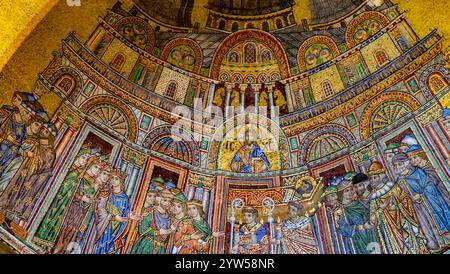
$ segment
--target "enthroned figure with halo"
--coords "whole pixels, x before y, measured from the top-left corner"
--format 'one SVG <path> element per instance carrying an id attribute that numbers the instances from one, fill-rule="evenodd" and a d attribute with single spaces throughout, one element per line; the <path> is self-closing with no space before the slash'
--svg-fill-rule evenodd
<path id="1" fill-rule="evenodd" d="M 244 135 L 243 145 L 236 153 L 232 159 L 230 167 L 233 172 L 246 173 L 257 173 L 268 172 L 270 168 L 270 163 L 266 155 L 257 143 L 258 134 L 252 125 L 246 125 Z"/>

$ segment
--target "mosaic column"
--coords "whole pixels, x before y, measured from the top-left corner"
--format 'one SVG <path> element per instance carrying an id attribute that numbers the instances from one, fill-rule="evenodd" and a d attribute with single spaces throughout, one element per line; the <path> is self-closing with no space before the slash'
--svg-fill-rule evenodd
<path id="1" fill-rule="evenodd" d="M 225 118 L 227 118 L 229 114 L 229 108 L 231 97 L 232 88 L 233 88 L 231 84 L 227 84 L 226 87 L 226 97 L 224 107 L 225 105 Z"/>
<path id="2" fill-rule="evenodd" d="M 205 213 L 208 212 L 209 209 L 210 199 L 211 190 L 207 188 L 204 189 L 202 205 Z"/>
<path id="3" fill-rule="evenodd" d="M 207 107 L 211 106 L 213 101 L 214 96 L 214 92 L 216 87 L 216 85 L 212 83 L 208 85 L 210 86 L 209 87 L 207 103 L 206 107 Z"/>
<path id="4" fill-rule="evenodd" d="M 274 86 L 275 85 L 272 84 L 268 85 L 268 94 L 269 100 L 270 116 L 271 118 L 275 116 L 275 112 L 274 103 L 273 92 Z"/>
<path id="5" fill-rule="evenodd" d="M 192 200 L 195 196 L 196 191 L 196 187 L 192 185 L 189 185 L 187 196 L 188 201 L 189 200 Z"/>
<path id="6" fill-rule="evenodd" d="M 259 102 L 259 97 L 260 93 L 259 95 L 259 90 L 254 93 L 255 99 L 255 113 L 258 114 Z"/>
<path id="7" fill-rule="evenodd" d="M 429 133 L 431 138 L 437 146 L 438 149 L 441 153 L 445 160 L 450 159 L 450 152 L 448 148 L 448 143 L 446 139 L 445 134 L 441 131 L 437 122 L 442 115 L 442 110 L 439 105 L 435 105 L 430 108 L 424 113 L 417 118 L 422 127 Z"/>
<path id="8" fill-rule="evenodd" d="M 61 127 L 57 129 L 60 130 L 57 139 L 58 141 L 55 147 L 56 158 L 57 162 L 63 154 L 73 136 L 80 126 L 83 124 L 84 120 L 75 113 L 71 108 L 66 105 L 62 105 L 58 112 L 55 116 L 57 122 L 59 119 L 58 125 Z"/>
<path id="9" fill-rule="evenodd" d="M 142 170 L 145 164 L 146 156 L 142 154 L 135 150 L 125 146 L 122 158 L 121 171 L 128 175 L 127 176 L 125 183 L 126 190 L 126 194 L 130 197 L 134 193 L 134 189 L 137 183 Z"/>
<path id="10" fill-rule="evenodd" d="M 291 112 L 295 111 L 294 110 L 294 107 L 292 101 L 291 92 L 289 83 L 287 83 L 287 85 L 286 83 L 284 87 L 285 89 L 285 94 L 287 102 L 288 107 L 288 111 Z"/>
<path id="11" fill-rule="evenodd" d="M 247 84 L 241 84 L 240 87 L 240 99 L 241 113 L 244 113 L 245 109 L 245 94 L 247 86 Z"/>

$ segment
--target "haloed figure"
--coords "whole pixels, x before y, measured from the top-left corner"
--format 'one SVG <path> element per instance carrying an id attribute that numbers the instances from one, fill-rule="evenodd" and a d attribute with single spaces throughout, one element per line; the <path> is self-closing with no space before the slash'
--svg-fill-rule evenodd
<path id="1" fill-rule="evenodd" d="M 426 173 L 421 167 L 413 167 L 408 156 L 403 153 L 398 153 L 393 159 L 394 166 L 396 175 L 398 176 L 397 183 L 405 186 L 408 192 L 411 196 L 413 200 L 413 205 L 427 241 L 427 245 L 430 250 L 436 251 L 447 247 L 450 243 L 450 207 L 443 196 L 449 193 L 441 193 L 431 176 Z"/>

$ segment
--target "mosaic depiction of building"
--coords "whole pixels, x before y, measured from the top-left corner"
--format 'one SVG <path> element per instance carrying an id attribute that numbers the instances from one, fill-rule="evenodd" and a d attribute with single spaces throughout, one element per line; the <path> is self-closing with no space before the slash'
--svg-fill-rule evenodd
<path id="1" fill-rule="evenodd" d="M 205 29 L 191 23 L 193 1 L 166 1 L 167 9 L 180 11 L 175 20 L 142 0 L 127 10 L 118 3 L 108 11 L 87 41 L 80 41 L 73 32 L 64 39 L 62 48 L 38 78 L 35 90 L 31 93 L 18 91 L 0 111 L 0 236 L 20 253 L 143 253 L 236 253 L 245 254 L 278 253 L 286 254 L 333 253 L 445 253 L 450 244 L 450 117 L 447 109 L 450 75 L 442 47 L 442 37 L 434 30 L 424 37 L 418 37 L 395 6 L 388 1 L 376 6 L 370 1 L 341 1 L 331 13 L 317 12 L 311 21 L 296 22 L 292 12 L 294 1 L 211 1 L 205 6 L 209 11 Z M 47 93 L 55 93 L 63 100 L 56 113 L 50 118 L 39 101 Z M 326 2 L 314 1 L 313 10 L 321 11 Z"/>

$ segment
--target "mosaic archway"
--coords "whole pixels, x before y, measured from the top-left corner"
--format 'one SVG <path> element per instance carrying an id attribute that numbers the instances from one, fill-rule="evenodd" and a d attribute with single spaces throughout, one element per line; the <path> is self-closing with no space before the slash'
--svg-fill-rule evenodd
<path id="1" fill-rule="evenodd" d="M 76 98 L 81 91 L 83 86 L 83 82 L 82 78 L 79 73 L 75 70 L 69 67 L 64 67 L 60 68 L 56 71 L 55 72 L 49 80 L 50 83 L 54 85 L 63 77 L 66 75 L 70 76 L 75 82 L 75 87 L 72 88 L 70 94 L 65 94 L 71 98 Z"/>
<path id="2" fill-rule="evenodd" d="M 136 46 L 149 52 L 153 49 L 155 41 L 154 32 L 153 28 L 144 19 L 137 17 L 126 17 L 114 23 L 114 28 L 125 38 Z"/>
<path id="3" fill-rule="evenodd" d="M 374 11 L 369 11 L 361 14 L 351 21 L 346 31 L 346 42 L 349 48 L 353 47 L 363 42 L 371 37 L 378 32 L 387 25 L 389 24 L 389 20 L 382 14 L 378 12 Z"/>
<path id="4" fill-rule="evenodd" d="M 420 103 L 412 96 L 403 92 L 388 92 L 380 95 L 371 101 L 371 102 L 365 109 L 362 115 L 361 122 L 361 139 L 366 139 L 374 133 L 390 125 L 407 114 L 420 108 Z"/>
<path id="5" fill-rule="evenodd" d="M 349 147 L 355 144 L 356 140 L 353 134 L 349 130 L 342 126 L 337 124 L 329 124 L 318 128 L 307 134 L 300 147 L 299 158 L 299 165 L 304 165 L 311 161 L 314 161 L 324 157 L 330 155 L 347 147 Z"/>
<path id="6" fill-rule="evenodd" d="M 421 90 L 426 92 L 428 96 L 433 96 L 434 94 L 429 85 L 429 80 L 432 75 L 437 73 L 443 77 L 447 82 L 448 83 L 450 83 L 450 74 L 448 70 L 443 67 L 439 65 L 435 65 L 430 67 L 425 71 L 421 74 L 419 84 Z"/>
<path id="7" fill-rule="evenodd" d="M 83 104 L 80 108 L 82 112 L 90 116 L 124 136 L 128 138 L 129 140 L 134 141 L 136 140 L 137 132 L 137 126 L 135 117 L 132 110 L 118 99 L 108 96 L 99 96 L 90 99 Z"/>
<path id="8" fill-rule="evenodd" d="M 190 39 L 184 38 L 180 38 L 172 40 L 165 45 L 161 57 L 161 59 L 165 60 L 174 65 L 182 69 L 198 73 L 200 72 L 202 66 L 203 56 L 201 47 L 194 41 Z"/>
<path id="9" fill-rule="evenodd" d="M 168 125 L 155 128 L 148 134 L 142 144 L 142 146 L 153 151 L 155 151 L 171 157 L 178 160 L 189 163 L 195 166 L 200 166 L 200 152 L 198 146 L 194 141 L 192 134 L 184 129 L 181 131 L 180 127 L 169 125 Z"/>
<path id="10" fill-rule="evenodd" d="M 217 128 L 213 136 L 211 137 L 208 158 L 208 163 L 207 168 L 210 170 L 215 170 L 220 169 L 226 171 L 232 171 L 230 166 L 227 165 L 233 158 L 235 154 L 242 146 L 243 141 L 242 137 L 249 125 L 260 130 L 255 134 L 259 134 L 262 136 L 268 136 L 267 140 L 262 140 L 262 138 L 255 140 L 259 147 L 268 147 L 269 145 L 271 151 L 270 155 L 271 159 L 277 158 L 276 165 L 270 167 L 268 171 L 284 170 L 292 167 L 291 157 L 286 136 L 281 128 L 271 120 L 264 116 L 254 114 L 256 115 L 251 115 L 253 122 L 240 125 L 236 125 L 236 127 L 226 128 L 234 117 L 227 121 L 221 126 Z M 242 115 L 235 118 L 237 119 L 242 119 Z M 234 137 L 239 136 L 238 141 Z M 270 139 L 272 143 L 266 141 Z M 224 154 L 230 154 L 224 156 Z M 224 159 L 228 159 L 228 162 Z"/>
<path id="11" fill-rule="evenodd" d="M 214 55 L 211 67 L 210 77 L 214 79 L 218 79 L 221 65 L 222 61 L 227 57 L 230 50 L 238 44 L 247 41 L 251 41 L 261 43 L 265 45 L 272 50 L 275 56 L 279 63 L 279 69 L 281 73 L 282 79 L 290 77 L 290 70 L 288 61 L 284 49 L 281 44 L 276 38 L 269 34 L 265 32 L 256 30 L 242 30 L 244 31 L 239 31 L 227 37 L 220 45 L 217 49 Z"/>
<path id="12" fill-rule="evenodd" d="M 218 170 L 239 173 L 266 173 L 272 171 L 277 171 L 281 170 L 280 155 L 279 147 L 277 139 L 268 129 L 254 125 L 244 125 L 228 131 L 224 138 L 224 139 L 220 146 L 217 162 Z M 244 135 L 253 128 L 254 130 L 256 137 L 248 143 L 246 141 L 242 141 Z"/>
<path id="13" fill-rule="evenodd" d="M 325 63 L 340 55 L 339 49 L 334 41 L 330 37 L 324 36 L 315 36 L 310 38 L 303 42 L 299 49 L 297 59 L 298 64 L 301 71 L 306 71 L 312 69 Z"/>

